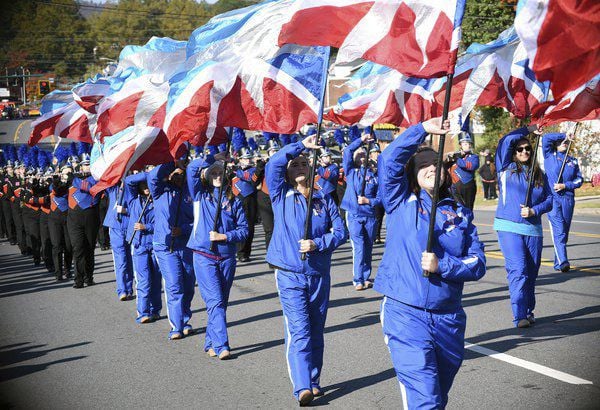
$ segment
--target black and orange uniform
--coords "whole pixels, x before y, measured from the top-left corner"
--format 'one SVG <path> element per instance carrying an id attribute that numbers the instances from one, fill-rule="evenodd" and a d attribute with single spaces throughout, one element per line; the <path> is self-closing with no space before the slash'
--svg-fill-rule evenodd
<path id="1" fill-rule="evenodd" d="M 52 257 L 55 270 L 55 276 L 58 281 L 71 277 L 71 269 L 73 254 L 71 243 L 67 228 L 68 202 L 69 183 L 63 183 L 56 178 L 50 186 L 50 212 L 48 220 L 48 225 L 52 247 Z"/>
<path id="2" fill-rule="evenodd" d="M 5 175 L 2 179 L 2 185 L 0 188 L 0 206 L 2 210 L 5 222 L 6 230 L 6 235 L 8 240 L 11 245 L 15 245 L 17 243 L 16 238 L 16 232 L 13 220 L 11 206 L 11 202 L 15 200 L 12 194 L 12 188 L 9 194 L 9 177 Z"/>
<path id="3" fill-rule="evenodd" d="M 90 189 L 97 183 L 92 176 L 80 176 L 73 179 L 72 185 L 69 189 L 68 202 L 69 208 L 67 218 L 67 226 L 73 250 L 73 255 L 75 266 L 75 282 L 74 287 L 79 288 L 83 286 L 84 282 L 89 286 L 93 285 L 94 261 L 94 255 L 99 223 L 98 199 L 90 194 Z"/>
<path id="4" fill-rule="evenodd" d="M 15 197 L 14 193 L 16 189 L 22 188 L 23 184 L 19 177 L 14 176 L 14 177 L 9 178 L 9 187 L 12 219 L 15 227 L 16 241 L 22 254 L 25 255 L 31 253 L 28 248 L 23 224 L 22 203 L 19 199 Z"/>
<path id="5" fill-rule="evenodd" d="M 257 186 L 257 206 L 265 234 L 265 239 L 266 249 L 268 249 L 274 227 L 274 217 L 271 200 L 269 195 L 269 191 L 264 177 L 266 161 L 258 161 L 255 174 L 259 182 Z"/>
<path id="6" fill-rule="evenodd" d="M 103 225 L 102 222 L 105 218 L 108 211 L 109 205 L 109 200 L 108 196 L 104 190 L 102 193 L 98 194 L 99 198 L 99 215 L 100 225 L 98 233 L 98 244 L 101 248 L 103 250 L 110 248 L 110 243 L 109 228 Z"/>

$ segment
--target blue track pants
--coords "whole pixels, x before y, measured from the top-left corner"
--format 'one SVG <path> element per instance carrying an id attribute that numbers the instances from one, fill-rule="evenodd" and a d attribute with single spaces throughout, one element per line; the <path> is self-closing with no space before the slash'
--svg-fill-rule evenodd
<path id="1" fill-rule="evenodd" d="M 294 395 L 297 399 L 301 391 L 310 389 L 314 387 L 320 388 L 320 378 L 323 361 L 324 341 L 324 329 L 329 301 L 330 285 L 330 275 L 307 275 L 281 270 L 275 270 L 277 287 L 284 316 L 285 350 L 289 376 L 292 382 Z"/>
<path id="2" fill-rule="evenodd" d="M 385 342 L 388 347 L 400 386 L 404 409 L 437 409 L 444 408 L 448 401 L 448 393 L 464 357 L 464 336 L 466 324 L 466 316 L 463 309 L 449 313 L 436 313 L 419 309 L 384 296 L 381 306 L 381 320 Z"/>
<path id="3" fill-rule="evenodd" d="M 216 354 L 220 354 L 224 350 L 230 350 L 227 329 L 227 323 L 226 314 L 230 290 L 232 286 L 235 272 L 236 264 L 235 256 L 219 260 L 212 259 L 194 252 L 193 258 L 196 277 L 201 296 L 205 303 L 208 317 L 206 330 L 204 350 L 207 351 L 212 347 Z"/>

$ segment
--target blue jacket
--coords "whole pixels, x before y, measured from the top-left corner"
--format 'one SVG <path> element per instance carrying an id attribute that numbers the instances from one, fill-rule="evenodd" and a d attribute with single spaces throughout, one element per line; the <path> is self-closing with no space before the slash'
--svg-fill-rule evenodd
<path id="1" fill-rule="evenodd" d="M 464 158 L 462 157 L 457 158 L 456 163 L 456 167 L 453 167 L 452 171 L 459 180 L 464 184 L 471 182 L 474 178 L 474 173 L 479 167 L 479 156 L 474 154 L 470 153 L 466 154 Z"/>
<path id="2" fill-rule="evenodd" d="M 324 195 L 319 191 L 314 191 L 310 236 L 317 246 L 316 250 L 308 253 L 304 261 L 300 259 L 299 241 L 303 238 L 307 207 L 307 201 L 305 197 L 286 182 L 287 162 L 300 155 L 304 148 L 303 142 L 296 142 L 285 146 L 270 159 L 266 166 L 266 179 L 270 194 L 274 215 L 274 228 L 272 237 L 267 253 L 267 262 L 280 268 L 288 271 L 310 275 L 328 275 L 330 271 L 332 252 L 347 240 L 347 233 L 337 207 L 329 195 Z"/>
<path id="3" fill-rule="evenodd" d="M 90 189 L 96 184 L 96 180 L 91 175 L 83 179 L 76 177 L 73 179 L 71 188 L 69 190 L 69 209 L 75 209 L 75 205 L 82 209 L 86 209 L 97 205 L 99 201 L 99 196 L 95 197 L 90 194 Z"/>
<path id="4" fill-rule="evenodd" d="M 251 167 L 244 170 L 240 169 L 236 170 L 235 177 L 233 181 L 233 187 L 237 190 L 236 195 L 239 193 L 244 198 L 256 192 L 256 187 L 255 185 L 258 181 L 258 176 L 256 176 L 256 167 Z"/>
<path id="5" fill-rule="evenodd" d="M 142 231 L 137 231 L 131 244 L 134 250 L 148 250 L 152 249 L 153 235 L 155 219 L 153 202 L 151 201 L 147 204 L 145 210 L 144 208 L 147 198 L 139 194 L 137 185 L 141 182 L 146 182 L 146 174 L 142 172 L 128 176 L 125 180 L 125 196 L 127 199 L 127 205 L 129 214 L 126 238 L 128 242 L 134 233 L 134 225 L 139 221 L 144 224 L 146 229 Z M 142 209 L 144 211 L 141 220 Z"/>
<path id="6" fill-rule="evenodd" d="M 362 205 L 358 205 L 358 198 L 361 190 L 364 172 L 364 167 L 356 168 L 353 158 L 354 152 L 361 146 L 362 142 L 360 139 L 356 139 L 343 150 L 343 166 L 347 183 L 345 192 L 340 207 L 353 216 L 367 216 L 376 217 L 376 207 L 381 205 L 381 201 L 378 195 L 378 176 L 369 168 L 367 168 L 365 192 L 365 196 L 370 200 L 370 204 Z"/>
<path id="7" fill-rule="evenodd" d="M 556 193 L 553 188 L 554 184 L 558 182 L 558 175 L 565 157 L 563 153 L 558 153 L 555 149 L 554 144 L 560 142 L 565 139 L 566 135 L 562 133 L 551 133 L 544 135 L 542 142 L 544 157 L 544 166 L 548 181 L 552 194 L 558 197 L 563 196 L 574 196 L 574 190 L 582 186 L 583 181 L 578 164 L 577 159 L 571 156 L 567 156 L 567 159 L 563 173 L 561 182 L 565 184 L 565 189 Z"/>
<path id="8" fill-rule="evenodd" d="M 109 199 L 109 204 L 105 218 L 103 222 L 103 225 L 109 228 L 127 230 L 129 222 L 129 214 L 127 213 L 128 199 L 130 198 L 126 198 L 126 190 L 119 184 L 114 186 L 110 187 L 105 190 Z M 117 205 L 121 205 L 125 211 L 120 217 L 120 223 L 117 211 Z"/>
<path id="9" fill-rule="evenodd" d="M 552 197 L 545 174 L 544 183 L 540 188 L 534 185 L 531 193 L 529 206 L 534 210 L 535 215 L 526 219 L 520 216 L 521 206 L 525 202 L 528 183 L 527 176 L 529 171 L 527 166 L 523 168 L 523 172 L 517 173 L 517 165 L 512 159 L 515 146 L 518 140 L 528 135 L 528 129 L 524 127 L 513 131 L 500 139 L 497 148 L 495 161 L 498 175 L 499 201 L 496 213 L 496 218 L 524 225 L 523 228 L 541 227 L 541 215 L 552 209 Z"/>
<path id="10" fill-rule="evenodd" d="M 410 191 L 409 182 L 405 174 L 405 166 L 410 158 L 424 140 L 427 134 L 421 124 L 409 128 L 383 151 L 378 160 L 378 173 L 380 177 L 379 193 L 387 215 L 388 236 L 385 251 L 375 281 L 374 289 L 391 298 L 410 305 L 422 308 L 449 312 L 460 308 L 464 281 L 476 281 L 485 275 L 486 269 L 483 243 L 479 240 L 476 227 L 472 224 L 473 216 L 471 211 L 448 198 L 441 200 L 438 204 L 434 234 L 434 242 L 433 251 L 439 259 L 439 272 L 424 278 L 421 266 L 422 253 L 426 250 L 431 204 L 431 197 L 425 191 L 421 191 L 419 197 Z"/>
<path id="11" fill-rule="evenodd" d="M 168 175 L 176 169 L 174 163 L 166 163 L 156 167 L 151 171 L 147 173 L 147 183 L 154 201 L 155 222 L 153 242 L 162 245 L 170 246 L 171 242 L 171 226 L 179 226 L 182 230 L 182 235 L 175 238 L 174 244 L 174 248 L 181 249 L 185 247 L 191 232 L 193 221 L 193 216 L 192 199 L 187 188 L 185 178 L 183 188 L 181 189 L 167 182 Z"/>
<path id="12" fill-rule="evenodd" d="M 317 168 L 317 173 L 321 178 L 317 181 L 317 185 L 322 189 L 320 190 L 325 194 L 329 194 L 337 189 L 337 185 L 339 177 L 339 167 L 335 164 L 331 164 L 326 167 L 321 166 Z"/>
<path id="13" fill-rule="evenodd" d="M 193 199 L 194 220 L 192 232 L 186 247 L 191 249 L 211 254 L 211 242 L 209 238 L 209 232 L 213 230 L 217 210 L 216 201 L 219 189 L 215 188 L 211 189 L 204 186 L 201 179 L 201 171 L 210 165 L 214 161 L 210 155 L 207 159 L 199 158 L 191 162 L 187 167 L 186 176 L 190 195 Z M 235 257 L 237 250 L 236 244 L 245 241 L 249 232 L 248 225 L 242 203 L 239 199 L 235 198 L 231 201 L 223 194 L 220 221 L 217 232 L 226 234 L 227 242 L 217 242 L 217 248 L 216 255 L 226 257 Z"/>

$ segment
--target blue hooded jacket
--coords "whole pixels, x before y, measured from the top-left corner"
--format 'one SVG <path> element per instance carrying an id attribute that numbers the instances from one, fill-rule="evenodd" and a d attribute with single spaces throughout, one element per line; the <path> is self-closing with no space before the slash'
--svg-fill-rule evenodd
<path id="1" fill-rule="evenodd" d="M 183 187 L 179 188 L 167 181 L 168 175 L 175 170 L 175 163 L 166 163 L 156 167 L 151 171 L 147 173 L 147 183 L 154 201 L 155 222 L 153 242 L 162 245 L 170 246 L 171 242 L 171 226 L 177 226 L 181 228 L 182 232 L 180 236 L 176 237 L 173 244 L 175 249 L 181 249 L 185 247 L 191 232 L 193 221 L 192 199 L 187 188 L 185 177 Z"/>
<path id="2" fill-rule="evenodd" d="M 405 172 L 405 166 L 427 135 L 422 125 L 418 124 L 409 128 L 383 151 L 378 160 L 378 173 L 380 177 L 379 194 L 387 215 L 387 235 L 385 251 L 375 280 L 374 289 L 391 298 L 412 306 L 444 312 L 455 311 L 461 307 L 463 285 L 464 281 L 475 281 L 483 277 L 486 271 L 484 249 L 483 243 L 479 240 L 476 227 L 472 223 L 473 213 L 447 197 L 438 203 L 434 233 L 433 251 L 439 259 L 439 271 L 424 278 L 421 266 L 422 254 L 426 249 L 430 213 L 432 201 L 428 193 L 422 189 L 418 196 L 411 192 L 409 182 Z"/>
<path id="3" fill-rule="evenodd" d="M 300 257 L 299 242 L 303 237 L 308 202 L 306 198 L 290 184 L 286 181 L 287 167 L 288 161 L 299 156 L 305 148 L 302 142 L 296 142 L 285 146 L 270 159 L 266 166 L 266 180 L 268 185 L 274 213 L 274 228 L 272 237 L 267 253 L 267 262 L 283 270 L 310 275 L 328 275 L 331 267 L 331 256 L 334 250 L 347 240 L 347 233 L 337 207 L 329 195 L 324 195 L 318 190 L 314 192 L 310 236 L 317 246 L 317 250 L 307 253 L 307 258 L 303 262 Z"/>
<path id="4" fill-rule="evenodd" d="M 531 193 L 529 206 L 534 210 L 535 215 L 527 218 L 521 218 L 521 205 L 525 203 L 528 183 L 527 177 L 530 169 L 525 165 L 522 172 L 517 172 L 517 165 L 512 158 L 517 142 L 529 134 L 528 128 L 524 127 L 513 131 L 500 139 L 496 152 L 496 166 L 498 175 L 499 199 L 494 226 L 495 230 L 507 231 L 529 236 L 542 236 L 541 215 L 552 209 L 552 197 L 545 174 L 543 186 L 538 187 L 534 185 Z"/>
<path id="5" fill-rule="evenodd" d="M 188 248 L 206 253 L 213 254 L 209 237 L 209 232 L 213 230 L 217 207 L 218 188 L 208 188 L 203 185 L 200 173 L 215 161 L 210 155 L 205 159 L 199 158 L 191 162 L 187 167 L 186 176 L 190 195 L 193 199 L 194 221 L 191 235 L 187 244 Z M 228 199 L 224 194 L 221 205 L 222 209 L 217 232 L 226 234 L 228 240 L 217 242 L 217 249 L 215 255 L 225 257 L 235 257 L 237 250 L 237 243 L 244 242 L 249 234 L 248 224 L 242 204 L 238 198 Z"/>
<path id="6" fill-rule="evenodd" d="M 364 167 L 356 168 L 353 158 L 354 152 L 361 146 L 362 142 L 360 138 L 357 138 L 343 150 L 343 166 L 346 177 L 347 186 L 340 207 L 345 210 L 350 214 L 356 216 L 367 216 L 376 217 L 376 207 L 381 205 L 381 201 L 378 195 L 378 176 L 368 167 L 366 177 L 367 181 L 365 187 L 365 196 L 370 200 L 370 204 L 358 205 L 358 198 L 361 190 L 364 172 Z"/>
<path id="7" fill-rule="evenodd" d="M 469 153 L 463 157 L 457 158 L 456 163 L 456 167 L 453 168 L 452 172 L 457 176 L 460 181 L 464 184 L 471 182 L 474 178 L 475 171 L 478 169 L 480 164 L 478 155 Z"/>
<path id="8" fill-rule="evenodd" d="M 574 196 L 574 190 L 582 186 L 583 180 L 580 171 L 577 159 L 571 156 L 567 156 L 567 159 L 563 173 L 561 182 L 565 184 L 565 189 L 555 193 L 553 188 L 554 184 L 558 182 L 558 175 L 565 157 L 564 153 L 558 153 L 553 145 L 564 140 L 567 136 L 562 133 L 550 133 L 543 136 L 542 142 L 544 157 L 544 166 L 548 181 L 552 194 L 558 197 L 565 196 Z"/>
<path id="9" fill-rule="evenodd" d="M 120 183 L 105 190 L 109 199 L 109 206 L 104 220 L 103 225 L 109 228 L 127 230 L 129 219 L 129 215 L 127 211 L 128 198 L 125 198 L 126 192 Z M 117 212 L 117 207 L 118 205 L 122 206 L 126 212 L 121 214 L 120 221 Z"/>
<path id="10" fill-rule="evenodd" d="M 154 206 L 151 200 L 144 210 L 144 207 L 148 198 L 139 194 L 138 185 L 141 182 L 146 182 L 146 173 L 142 172 L 128 176 L 125 180 L 125 186 L 128 210 L 129 214 L 126 238 L 128 242 L 134 233 L 134 225 L 139 221 L 144 225 L 146 229 L 141 231 L 136 232 L 131 245 L 136 253 L 137 250 L 148 250 L 152 249 L 153 236 L 155 219 L 154 210 Z M 140 217 L 143 209 L 144 212 L 140 220 Z"/>

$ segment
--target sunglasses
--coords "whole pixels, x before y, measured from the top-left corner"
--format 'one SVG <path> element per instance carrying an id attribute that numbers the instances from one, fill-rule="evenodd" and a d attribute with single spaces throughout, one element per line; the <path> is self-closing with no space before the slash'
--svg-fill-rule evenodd
<path id="1" fill-rule="evenodd" d="M 530 153 L 532 149 L 530 146 L 521 146 L 516 148 L 516 151 L 520 153 L 524 151 L 527 151 L 525 152 Z"/>

